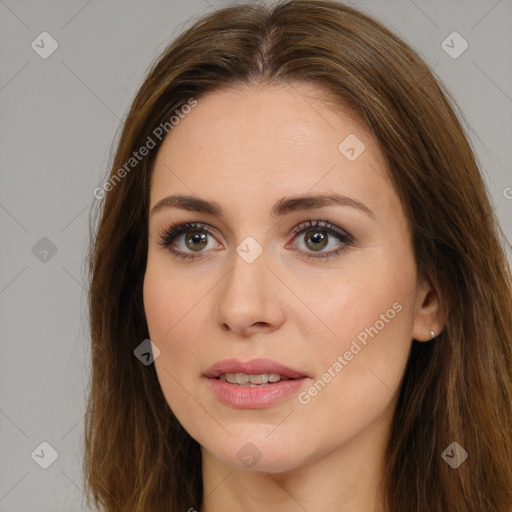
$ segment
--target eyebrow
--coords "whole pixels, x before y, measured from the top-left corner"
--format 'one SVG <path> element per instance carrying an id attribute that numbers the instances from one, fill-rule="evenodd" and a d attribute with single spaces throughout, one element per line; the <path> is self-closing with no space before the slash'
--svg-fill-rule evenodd
<path id="1" fill-rule="evenodd" d="M 273 206 L 270 212 L 271 216 L 283 216 L 292 212 L 316 209 L 331 205 L 346 206 L 354 208 L 364 212 L 374 219 L 374 213 L 363 203 L 355 199 L 335 193 L 325 193 L 316 195 L 306 195 L 291 197 L 284 197 L 278 200 Z M 213 201 L 208 201 L 195 196 L 179 194 L 173 194 L 162 199 L 155 204 L 151 210 L 150 216 L 166 208 L 177 208 L 185 210 L 208 214 L 221 218 L 223 218 L 224 214 L 219 204 Z"/>

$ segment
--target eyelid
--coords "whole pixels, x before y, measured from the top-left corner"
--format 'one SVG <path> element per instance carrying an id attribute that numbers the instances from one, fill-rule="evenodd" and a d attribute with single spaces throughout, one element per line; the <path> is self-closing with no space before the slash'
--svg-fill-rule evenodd
<path id="1" fill-rule="evenodd" d="M 347 231 L 333 224 L 327 220 L 309 220 L 299 224 L 291 231 L 295 235 L 305 231 L 309 228 L 313 230 L 321 228 L 325 228 L 326 231 L 330 232 L 334 232 L 340 235 L 345 237 L 351 241 L 355 238 Z"/>
<path id="2" fill-rule="evenodd" d="M 157 243 L 165 247 L 169 246 L 176 238 L 182 234 L 195 229 L 198 231 L 204 231 L 216 239 L 215 235 L 218 231 L 208 224 L 201 222 L 186 222 L 182 223 L 172 223 L 166 228 L 162 229 L 157 239 Z"/>

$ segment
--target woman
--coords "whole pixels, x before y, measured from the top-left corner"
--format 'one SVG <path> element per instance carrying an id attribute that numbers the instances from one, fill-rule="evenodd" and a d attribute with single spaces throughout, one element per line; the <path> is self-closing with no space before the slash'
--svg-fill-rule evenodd
<path id="1" fill-rule="evenodd" d="M 512 311 L 510 271 L 501 243 L 502 235 L 468 141 L 444 90 L 423 61 L 403 42 L 376 21 L 340 3 L 317 0 L 291 1 L 273 7 L 238 5 L 206 15 L 175 40 L 151 68 L 132 105 L 120 139 L 108 182 L 99 191 L 104 200 L 90 255 L 90 314 L 93 360 L 85 439 L 85 483 L 96 507 L 106 511 L 259 510 L 511 512 L 512 508 Z"/>

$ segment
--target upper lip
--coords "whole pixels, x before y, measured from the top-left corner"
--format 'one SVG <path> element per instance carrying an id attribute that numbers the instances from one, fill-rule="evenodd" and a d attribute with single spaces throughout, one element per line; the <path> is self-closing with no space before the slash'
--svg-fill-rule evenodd
<path id="1" fill-rule="evenodd" d="M 269 359 L 260 358 L 247 361 L 242 361 L 235 359 L 229 359 L 220 361 L 211 366 L 205 373 L 206 378 L 216 378 L 223 374 L 232 373 L 232 374 L 241 373 L 250 375 L 269 374 L 276 374 L 293 379 L 307 377 L 304 372 L 290 368 L 278 362 Z"/>

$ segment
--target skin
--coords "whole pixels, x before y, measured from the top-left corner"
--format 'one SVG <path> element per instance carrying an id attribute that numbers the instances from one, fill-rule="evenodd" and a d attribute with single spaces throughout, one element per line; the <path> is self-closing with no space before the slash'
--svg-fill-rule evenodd
<path id="1" fill-rule="evenodd" d="M 218 203 L 225 213 L 225 218 L 174 208 L 161 209 L 150 216 L 148 258 L 144 284 L 144 304 L 151 338 L 161 351 L 154 363 L 165 398 L 182 425 L 202 446 L 204 497 L 201 512 L 234 511 L 314 511 L 371 512 L 384 509 L 379 495 L 382 472 L 382 457 L 399 388 L 412 340 L 430 341 L 430 330 L 439 333 L 444 325 L 437 294 L 428 281 L 418 279 L 407 222 L 398 196 L 390 184 L 380 149 L 364 125 L 346 109 L 335 111 L 319 99 L 323 90 L 300 82 L 281 86 L 232 88 L 201 95 L 196 106 L 167 136 L 157 155 L 150 188 L 150 209 L 163 198 L 174 193 L 192 194 Z M 302 371 L 311 377 L 303 388 L 306 392 L 343 355 L 360 333 L 374 324 L 397 302 L 402 308 L 306 405 L 295 394 L 267 408 L 250 410 L 230 407 L 218 401 L 202 374 L 219 359 L 267 357 Z M 201 222 L 215 229 L 198 260 L 181 260 L 157 242 L 170 223 Z M 317 254 L 310 238 L 323 228 L 296 235 L 291 231 L 301 222 L 323 219 L 353 235 L 354 243 L 329 260 L 307 260 L 304 255 Z M 283 196 L 336 192 L 364 203 L 375 215 L 347 206 L 330 205 L 316 210 L 292 212 L 280 218 L 269 215 L 272 205 Z M 249 265 L 235 250 L 248 235 L 256 239 L 264 252 Z M 352 162 L 338 150 L 340 142 L 354 133 L 367 148 Z M 262 458 L 249 469 L 236 455 L 249 442 L 254 443 Z M 185 234 L 174 240 L 174 248 L 191 255 L 198 246 L 185 243 Z M 331 234 L 327 246 L 319 252 L 328 252 L 344 245 Z"/>

